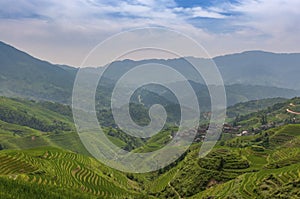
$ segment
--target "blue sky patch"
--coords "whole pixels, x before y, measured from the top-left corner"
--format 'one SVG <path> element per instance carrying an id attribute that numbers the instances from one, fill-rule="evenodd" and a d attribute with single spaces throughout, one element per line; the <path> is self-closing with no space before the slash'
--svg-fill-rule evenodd
<path id="1" fill-rule="evenodd" d="M 220 5 L 221 4 L 228 3 L 235 4 L 240 2 L 237 0 L 175 0 L 175 1 L 179 7 L 189 8 L 194 7 L 199 7 L 206 8 Z"/>

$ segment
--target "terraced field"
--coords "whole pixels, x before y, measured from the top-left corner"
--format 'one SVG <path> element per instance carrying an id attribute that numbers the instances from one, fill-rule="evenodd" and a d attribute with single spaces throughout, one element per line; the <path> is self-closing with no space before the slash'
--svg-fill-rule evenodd
<path id="1" fill-rule="evenodd" d="M 108 168 L 106 168 L 91 158 L 71 152 L 64 151 L 53 148 L 42 148 L 37 150 L 17 151 L 6 151 L 0 153 L 0 177 L 6 177 L 15 180 L 24 181 L 32 184 L 52 186 L 62 187 L 66 189 L 78 190 L 80 192 L 103 198 L 131 198 L 140 195 L 138 192 L 138 185 L 134 182 L 129 180 L 125 175 Z"/>
<path id="2" fill-rule="evenodd" d="M 285 168 L 277 169 L 264 170 L 259 172 L 253 173 L 248 173 L 241 176 L 236 179 L 230 181 L 216 186 L 206 190 L 194 196 L 193 198 L 207 198 L 211 197 L 222 198 L 262 198 L 270 196 L 276 197 L 275 193 L 280 187 L 285 185 L 289 183 L 298 182 L 300 178 L 300 164 L 295 165 L 291 166 Z M 296 196 L 295 194 L 294 198 L 299 198 L 300 195 Z"/>
<path id="3" fill-rule="evenodd" d="M 148 198 L 300 198 L 300 125 L 296 123 L 299 118 L 291 118 L 284 108 L 290 104 L 282 103 L 271 108 L 266 111 L 243 116 L 245 120 L 237 122 L 245 128 L 260 127 L 260 113 L 267 115 L 268 120 L 280 121 L 285 120 L 288 124 L 283 123 L 280 125 L 253 133 L 247 136 L 238 137 L 233 134 L 224 139 L 204 158 L 199 159 L 199 151 L 201 143 L 194 143 L 182 157 L 171 165 L 159 171 L 143 174 L 131 174 L 119 172 L 104 165 L 93 159 L 81 144 L 79 139 L 73 128 L 67 108 L 60 105 L 51 104 L 55 109 L 51 110 L 39 103 L 0 98 L 5 104 L 0 105 L 3 110 L 2 115 L 4 119 L 0 121 L 0 198 L 26 198 Z M 144 142 L 137 142 L 135 152 L 145 152 L 160 149 L 172 138 L 171 133 L 177 129 L 170 128 Z M 124 137 L 116 130 L 111 127 L 106 129 L 107 133 L 116 143 L 123 147 L 127 147 L 126 140 L 130 141 L 130 137 Z M 67 115 L 55 117 L 66 111 Z M 43 124 L 43 128 L 39 128 L 36 124 Z M 10 121 L 13 117 L 17 122 Z M 17 117 L 13 113 L 19 113 Z"/>
<path id="4" fill-rule="evenodd" d="M 178 172 L 178 168 L 176 167 L 174 168 L 171 169 L 171 170 L 164 174 L 160 176 L 152 182 L 149 183 L 148 186 L 150 193 L 155 193 L 159 192 L 163 190 L 167 187 L 177 173 Z"/>
<path id="5" fill-rule="evenodd" d="M 159 198 L 201 198 L 300 198 L 300 164 L 299 125 L 287 125 L 279 128 L 272 129 L 272 133 L 251 136 L 239 138 L 241 143 L 242 141 L 252 143 L 247 147 L 236 147 L 218 146 L 202 160 L 197 159 L 197 149 L 191 150 L 183 160 L 178 164 L 176 169 L 174 168 L 170 170 L 153 181 L 152 191 L 156 191 L 160 194 L 155 195 Z M 259 146 L 263 150 L 256 150 L 253 146 L 262 144 L 261 137 L 267 136 L 271 139 L 268 139 L 271 144 L 267 147 Z M 197 192 L 194 196 L 189 194 Z M 275 146 L 272 142 L 276 143 Z"/>

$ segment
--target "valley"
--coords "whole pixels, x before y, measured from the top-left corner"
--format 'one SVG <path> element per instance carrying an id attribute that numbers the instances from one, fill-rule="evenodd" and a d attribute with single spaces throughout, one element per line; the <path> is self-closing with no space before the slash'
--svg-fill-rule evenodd
<path id="1" fill-rule="evenodd" d="M 205 158 L 199 158 L 198 155 L 201 142 L 195 142 L 183 156 L 171 165 L 155 172 L 140 174 L 123 173 L 105 166 L 96 160 L 82 147 L 74 129 L 68 106 L 50 102 L 39 102 L 20 99 L 13 99 L 1 97 L 1 122 L 0 181 L 0 194 L 8 198 L 17 198 L 25 194 L 33 198 L 39 198 L 44 194 L 44 198 L 203 198 L 288 198 L 300 196 L 299 182 L 300 178 L 300 120 L 299 115 L 292 115 L 286 111 L 287 107 L 296 109 L 300 99 L 296 98 L 290 100 L 276 99 L 248 102 L 228 108 L 228 112 L 239 114 L 238 121 L 235 115 L 228 118 L 228 125 L 233 125 L 241 126 L 238 132 L 225 131 L 216 147 Z M 167 129 L 155 139 L 142 140 L 135 150 L 140 152 L 163 147 L 171 132 L 175 130 Z M 34 116 L 38 117 L 40 123 L 45 123 L 45 130 L 32 124 L 33 119 L 29 120 L 23 119 Z M 125 143 L 125 139 L 109 134 L 116 143 Z M 268 128 L 263 127 L 261 114 L 266 114 Z M 22 116 L 9 117 L 9 112 L 15 109 Z M 247 113 L 240 113 L 236 111 L 241 107 L 248 107 Z M 248 134 L 244 136 L 236 136 L 240 132 L 248 130 Z M 290 104 L 296 104 L 292 108 Z"/>
<path id="2" fill-rule="evenodd" d="M 172 141 L 178 131 L 182 108 L 193 113 L 193 107 L 181 107 L 173 93 L 165 87 L 156 85 L 148 85 L 138 88 L 131 97 L 129 103 L 130 115 L 135 123 L 145 127 L 150 122 L 149 109 L 156 104 L 160 104 L 166 110 L 167 116 L 166 122 L 160 132 L 149 138 L 140 138 L 129 135 L 122 131 L 115 122 L 111 107 L 111 98 L 114 87 L 119 77 L 137 65 L 150 62 L 169 65 L 187 76 L 187 81 L 195 92 L 201 111 L 199 128 L 190 128 L 197 133 L 192 144 L 175 162 L 164 168 L 146 173 L 126 173 L 111 168 L 94 158 L 81 142 L 74 122 L 71 104 L 73 83 L 78 69 L 70 66 L 53 64 L 35 58 L 13 47 L 1 42 L 0 47 L 1 72 L 0 83 L 0 198 L 125 198 L 179 198 L 250 198 L 300 198 L 300 110 L 299 85 L 294 82 L 288 84 L 283 74 L 279 79 L 273 78 L 280 73 L 280 66 L 285 62 L 289 63 L 288 72 L 294 74 L 298 73 L 299 54 L 279 54 L 256 51 L 247 52 L 214 58 L 225 80 L 227 106 L 225 123 L 223 124 L 222 133 L 215 146 L 205 157 L 200 158 L 199 151 L 206 137 L 211 115 L 210 94 L 201 79 L 195 77 L 192 69 L 183 58 L 163 60 L 158 59 L 137 61 L 127 60 L 112 62 L 112 67 L 98 84 L 95 96 L 95 113 L 105 135 L 113 144 L 124 150 L 136 153 L 145 153 L 159 150 Z M 104 68 L 84 68 L 89 78 L 93 76 Z M 270 74 L 271 70 L 269 64 L 273 60 L 278 60 L 274 66 L 276 74 Z M 177 88 L 182 88 L 183 82 L 169 82 Z M 240 65 L 235 63 L 252 63 L 248 60 L 256 60 L 250 69 L 248 64 Z M 184 95 L 184 99 L 190 99 L 191 95 Z M 201 64 L 206 59 L 197 58 Z M 126 103 L 118 109 L 126 109 Z M 262 66 L 267 69 L 259 71 Z M 252 79 L 253 73 L 258 74 Z"/>

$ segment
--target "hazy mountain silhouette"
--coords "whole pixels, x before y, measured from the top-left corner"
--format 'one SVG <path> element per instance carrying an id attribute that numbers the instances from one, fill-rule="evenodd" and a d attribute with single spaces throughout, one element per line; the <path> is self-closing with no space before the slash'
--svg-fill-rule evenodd
<path id="1" fill-rule="evenodd" d="M 297 77 L 300 72 L 300 54 L 279 54 L 257 51 L 244 52 L 244 53 L 222 56 L 213 58 L 220 71 L 227 86 L 226 87 L 229 105 L 239 102 L 248 100 L 275 97 L 285 97 L 287 98 L 299 95 L 300 86 L 300 82 Z M 0 41 L 0 67 L 1 71 L 0 76 L 0 94 L 7 96 L 17 96 L 29 98 L 55 101 L 70 104 L 73 84 L 78 69 L 76 68 L 64 65 L 57 65 L 37 59 L 26 53 L 4 43 Z M 99 96 L 108 96 L 114 85 L 124 72 L 128 71 L 137 65 L 146 64 L 153 63 L 167 65 L 175 69 L 185 76 L 189 80 L 199 97 L 203 101 L 209 101 L 209 97 L 207 91 L 206 86 L 202 85 L 203 81 L 191 64 L 183 58 L 178 59 L 162 60 L 155 59 L 138 61 L 126 60 L 113 62 L 104 74 L 105 79 L 104 84 L 105 90 Z M 208 59 L 190 58 L 200 65 L 207 63 Z M 105 68 L 86 68 L 85 70 L 91 73 Z M 158 88 L 157 93 L 165 99 L 160 100 L 165 102 L 167 97 Z M 149 98 L 149 94 L 153 93 L 153 89 L 147 93 L 147 89 L 142 93 Z M 169 79 L 170 83 L 177 83 L 172 81 L 172 77 L 164 77 Z M 153 96 L 155 102 L 159 101 L 157 95 Z M 166 75 L 157 73 L 154 75 Z M 167 101 L 173 101 L 171 98 Z M 151 97 L 147 101 L 151 101 Z"/>

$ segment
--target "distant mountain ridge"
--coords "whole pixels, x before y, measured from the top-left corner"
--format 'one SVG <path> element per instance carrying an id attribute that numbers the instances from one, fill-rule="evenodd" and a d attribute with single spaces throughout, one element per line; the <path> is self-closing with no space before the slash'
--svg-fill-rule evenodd
<path id="1" fill-rule="evenodd" d="M 300 53 L 273 53 L 261 51 L 246 51 L 246 52 L 235 54 L 216 57 L 215 56 L 214 60 L 220 71 L 223 77 L 225 84 L 244 84 L 257 85 L 270 86 L 300 90 L 300 83 L 299 79 L 300 69 Z"/>
<path id="2" fill-rule="evenodd" d="M 291 98 L 299 95 L 300 85 L 297 76 L 300 72 L 300 54 L 279 54 L 257 51 L 251 51 L 242 53 L 222 56 L 213 58 L 218 67 L 223 77 L 226 87 L 228 97 L 229 105 L 244 101 L 258 99 L 277 97 Z M 73 85 L 76 75 L 78 69 L 70 66 L 53 64 L 35 58 L 30 55 L 0 41 L 0 85 L 0 95 L 12 97 L 13 96 L 42 100 L 47 100 L 70 104 Z M 104 88 L 111 88 L 116 81 L 123 73 L 140 64 L 155 63 L 168 65 L 177 70 L 184 75 L 192 82 L 196 82 L 193 86 L 197 94 L 201 95 L 205 89 L 205 85 L 199 84 L 202 80 L 197 77 L 195 69 L 183 58 L 178 59 L 162 60 L 155 59 L 138 61 L 126 60 L 113 62 L 105 76 Z M 98 68 L 89 68 L 83 69 L 91 73 L 106 69 L 102 67 Z M 207 62 L 207 59 L 193 58 L 201 64 Z M 106 89 L 99 95 L 106 97 L 110 95 L 106 92 L 111 89 Z M 149 93 L 145 93 L 149 98 Z M 208 96 L 205 93 L 204 98 Z"/>

